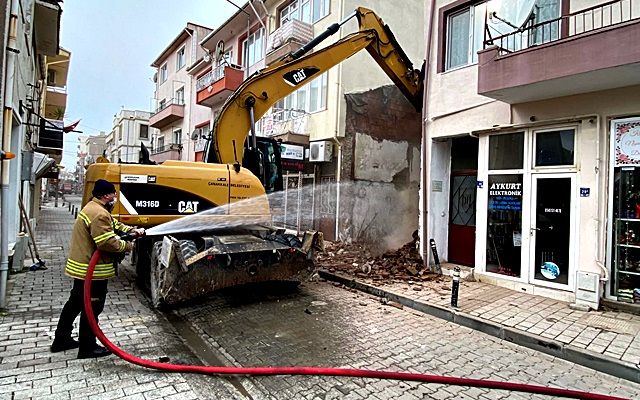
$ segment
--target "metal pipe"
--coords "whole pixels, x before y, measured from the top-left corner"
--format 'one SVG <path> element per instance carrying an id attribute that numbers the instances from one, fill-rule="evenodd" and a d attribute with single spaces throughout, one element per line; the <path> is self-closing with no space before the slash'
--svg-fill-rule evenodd
<path id="1" fill-rule="evenodd" d="M 13 113 L 12 105 L 13 103 L 13 90 L 15 75 L 17 24 L 19 5 L 18 0 L 12 0 L 11 6 L 7 45 L 5 71 L 5 80 L 4 84 L 5 92 L 4 100 L 3 121 L 2 146 L 3 151 L 9 152 L 11 148 L 11 137 Z M 2 169 L 1 176 L 1 203 L 2 215 L 0 218 L 0 308 L 4 308 L 6 304 L 6 287 L 8 275 L 8 229 L 10 213 L 8 212 L 9 206 L 9 191 L 10 167 L 9 160 L 3 160 L 1 165 Z"/>
<path id="2" fill-rule="evenodd" d="M 268 32 L 267 33 L 267 28 L 266 26 L 260 17 L 257 11 L 250 0 L 248 2 L 248 3 L 256 16 L 259 22 L 265 30 L 265 37 Z M 266 42 L 265 40 L 264 42 Z"/>
<path id="3" fill-rule="evenodd" d="M 427 98 L 430 87 L 429 83 L 430 71 L 431 47 L 432 42 L 434 17 L 436 6 L 436 0 L 431 0 L 429 11 L 429 24 L 426 42 L 425 75 L 423 87 L 425 88 L 423 95 L 422 120 L 422 144 L 421 142 L 422 152 L 421 174 L 422 208 L 420 218 L 422 222 L 420 240 L 420 247 L 424 265 L 428 268 L 429 260 L 429 247 L 426 241 L 429 236 L 429 231 L 428 227 L 429 221 L 429 211 L 430 201 L 429 203 L 430 187 L 429 183 L 430 175 L 429 170 L 431 159 L 431 148 L 427 130 L 428 110 Z"/>

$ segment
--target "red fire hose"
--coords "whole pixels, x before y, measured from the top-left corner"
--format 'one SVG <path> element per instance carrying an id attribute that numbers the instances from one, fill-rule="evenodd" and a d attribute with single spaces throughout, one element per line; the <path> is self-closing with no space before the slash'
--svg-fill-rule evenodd
<path id="1" fill-rule="evenodd" d="M 622 398 L 599 394 L 563 389 L 516 383 L 495 381 L 401 372 L 332 368 L 304 367 L 242 367 L 200 366 L 169 364 L 142 359 L 127 353 L 117 347 L 106 337 L 97 324 L 91 305 L 91 282 L 96 264 L 101 252 L 96 249 L 90 261 L 84 287 L 84 305 L 88 320 L 92 329 L 102 344 L 113 353 L 124 360 L 143 367 L 172 372 L 185 372 L 218 375 L 229 374 L 240 375 L 308 375 L 341 376 L 384 379 L 422 382 L 506 390 L 525 392 L 569 398 L 603 400 L 623 400 Z"/>

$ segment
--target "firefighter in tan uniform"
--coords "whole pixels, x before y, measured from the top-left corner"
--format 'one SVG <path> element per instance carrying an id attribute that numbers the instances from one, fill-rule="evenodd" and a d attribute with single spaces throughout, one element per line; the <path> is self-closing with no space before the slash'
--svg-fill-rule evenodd
<path id="1" fill-rule="evenodd" d="M 113 184 L 101 179 L 96 182 L 92 193 L 94 197 L 79 213 L 73 228 L 68 258 L 65 271 L 66 275 L 74 279 L 70 296 L 61 313 L 51 348 L 52 353 L 80 347 L 77 358 L 95 358 L 109 355 L 110 351 L 96 343 L 96 337 L 91 329 L 84 311 L 83 302 L 84 283 L 90 259 L 97 248 L 102 252 L 96 264 L 91 287 L 91 301 L 96 320 L 104 308 L 108 279 L 115 275 L 115 260 L 133 248 L 133 243 L 121 240 L 118 234 L 133 232 L 139 235 L 144 234 L 144 230 L 121 224 L 112 218 L 110 212 L 116 201 L 116 190 Z M 74 320 L 80 313 L 79 342 L 71 338 Z"/>

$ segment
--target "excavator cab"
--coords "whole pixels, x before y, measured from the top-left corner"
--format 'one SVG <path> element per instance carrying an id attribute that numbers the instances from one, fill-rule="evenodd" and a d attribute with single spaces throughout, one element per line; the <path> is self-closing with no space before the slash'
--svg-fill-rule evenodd
<path id="1" fill-rule="evenodd" d="M 252 170 L 260 179 L 265 189 L 266 193 L 270 193 L 283 190 L 283 186 L 280 145 L 279 142 L 271 138 L 258 138 L 257 144 L 258 151 L 260 155 L 260 174 L 256 174 L 256 172 Z"/>

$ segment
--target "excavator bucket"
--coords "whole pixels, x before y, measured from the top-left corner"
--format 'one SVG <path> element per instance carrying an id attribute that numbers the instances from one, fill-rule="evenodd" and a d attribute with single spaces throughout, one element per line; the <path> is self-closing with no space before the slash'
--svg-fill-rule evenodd
<path id="1" fill-rule="evenodd" d="M 315 259 L 315 251 L 322 248 L 322 233 L 313 231 L 305 232 L 301 239 L 294 235 L 277 234 L 268 228 L 258 227 L 240 231 L 202 236 L 199 244 L 192 240 L 179 240 L 171 236 L 164 236 L 162 241 L 155 242 L 151 256 L 150 286 L 153 306 L 173 305 L 205 295 L 213 291 L 227 287 L 256 282 L 279 281 L 302 282 L 307 280 L 316 272 Z"/>

